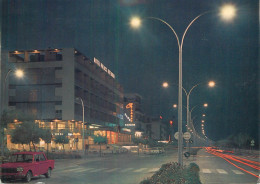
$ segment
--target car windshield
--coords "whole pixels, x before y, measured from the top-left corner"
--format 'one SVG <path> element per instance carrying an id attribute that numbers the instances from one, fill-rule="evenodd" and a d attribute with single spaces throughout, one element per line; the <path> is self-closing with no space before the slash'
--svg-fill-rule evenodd
<path id="1" fill-rule="evenodd" d="M 17 154 L 15 155 L 11 155 L 10 160 L 10 162 L 32 162 L 33 155 L 29 154 Z"/>

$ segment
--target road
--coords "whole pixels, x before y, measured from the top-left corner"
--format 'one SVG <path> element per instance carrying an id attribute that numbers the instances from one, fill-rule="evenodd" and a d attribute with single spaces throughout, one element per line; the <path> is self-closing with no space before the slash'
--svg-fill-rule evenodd
<path id="1" fill-rule="evenodd" d="M 150 176 L 158 170 L 162 164 L 173 161 L 177 162 L 177 150 L 173 150 L 163 155 L 149 155 L 123 154 L 110 156 L 90 158 L 74 160 L 56 160 L 56 167 L 53 171 L 51 178 L 47 179 L 43 176 L 38 177 L 33 179 L 30 183 L 45 184 L 71 184 L 69 183 L 78 184 L 137 184 L 144 179 Z M 207 153 L 205 149 L 200 150 L 196 159 L 190 158 L 188 159 L 184 158 L 184 164 L 188 164 L 195 161 L 200 167 L 200 177 L 203 184 L 257 184 L 257 178 L 235 167 L 223 159 L 209 153 Z M 258 174 L 257 170 L 251 170 L 256 174 Z M 19 184 L 23 182 L 15 182 Z"/>
<path id="2" fill-rule="evenodd" d="M 194 161 L 195 162 L 199 165 L 200 169 L 200 178 L 202 183 L 205 184 L 256 184 L 257 182 L 257 178 L 238 168 L 231 164 L 227 161 L 215 155 L 209 153 L 204 149 L 203 149 L 199 151 L 198 155 Z M 259 171 L 255 169 L 239 164 L 235 164 L 244 169 L 256 175 L 259 175 Z M 186 165 L 187 164 L 192 161 L 186 161 Z M 257 158 L 258 162 L 259 162 L 259 157 Z"/>

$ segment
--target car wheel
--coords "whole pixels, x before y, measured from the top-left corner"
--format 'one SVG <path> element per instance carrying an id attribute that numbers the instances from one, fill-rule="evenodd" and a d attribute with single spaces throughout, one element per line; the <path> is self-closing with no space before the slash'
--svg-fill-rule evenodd
<path id="1" fill-rule="evenodd" d="M 28 171 L 26 175 L 25 180 L 26 182 L 30 182 L 31 181 L 32 175 L 31 171 Z"/>
<path id="2" fill-rule="evenodd" d="M 45 177 L 48 178 L 52 177 L 51 176 L 51 168 L 49 168 L 47 172 L 46 174 L 45 172 Z"/>

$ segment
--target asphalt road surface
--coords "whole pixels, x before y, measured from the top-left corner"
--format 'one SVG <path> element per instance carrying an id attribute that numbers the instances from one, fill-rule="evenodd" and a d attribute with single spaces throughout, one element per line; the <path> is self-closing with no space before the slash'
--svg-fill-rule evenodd
<path id="1" fill-rule="evenodd" d="M 139 184 L 144 179 L 154 174 L 159 169 L 162 164 L 169 162 L 177 162 L 177 149 L 164 154 L 158 155 L 146 155 L 128 154 L 112 155 L 108 156 L 73 160 L 57 160 L 51 178 L 47 179 L 43 176 L 34 178 L 30 183 L 45 184 Z M 204 149 L 199 151 L 198 156 L 195 158 L 184 159 L 184 164 L 188 164 L 191 162 L 197 163 L 200 167 L 200 177 L 203 184 L 257 184 L 257 178 L 235 167 L 221 158 L 206 152 Z M 253 169 L 247 168 L 252 172 L 258 175 L 258 171 Z M 24 182 L 18 181 L 14 183 L 22 183 Z"/>

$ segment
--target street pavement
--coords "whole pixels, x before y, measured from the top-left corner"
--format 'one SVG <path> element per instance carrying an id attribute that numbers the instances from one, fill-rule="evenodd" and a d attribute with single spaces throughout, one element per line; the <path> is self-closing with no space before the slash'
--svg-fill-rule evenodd
<path id="1" fill-rule="evenodd" d="M 221 158 L 206 152 L 205 149 L 201 149 L 198 153 L 198 155 L 194 161 L 192 158 L 183 162 L 187 164 L 191 162 L 194 162 L 198 164 L 200 168 L 200 178 L 202 183 L 205 184 L 256 184 L 257 182 L 257 178 L 232 165 L 225 160 Z M 255 174 L 255 175 L 259 175 L 259 172 L 255 169 L 238 164 L 238 166 L 247 170 Z M 258 160 L 259 162 L 259 158 L 258 156 Z"/>
<path id="2" fill-rule="evenodd" d="M 170 162 L 177 162 L 177 149 L 166 152 L 168 153 L 157 155 L 140 155 L 129 153 L 111 155 L 107 155 L 102 157 L 94 157 L 82 159 L 68 160 L 56 160 L 55 169 L 53 170 L 51 178 L 47 179 L 43 176 L 34 178 L 30 183 L 45 184 L 71 184 L 69 183 L 78 184 L 139 184 L 144 179 L 151 176 L 159 169 L 162 164 Z M 188 164 L 195 161 L 200 167 L 200 177 L 203 184 L 257 184 L 257 178 L 231 165 L 223 159 L 208 153 L 203 149 L 199 151 L 197 158 L 192 157 L 188 159 L 184 158 L 184 164 Z M 257 172 L 252 170 L 255 174 L 259 174 Z M 15 182 L 19 184 L 23 182 Z"/>

